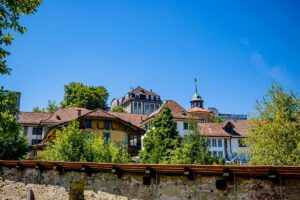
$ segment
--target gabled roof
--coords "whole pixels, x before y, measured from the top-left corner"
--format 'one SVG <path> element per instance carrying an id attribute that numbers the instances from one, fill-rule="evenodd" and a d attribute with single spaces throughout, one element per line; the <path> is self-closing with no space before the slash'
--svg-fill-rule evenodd
<path id="1" fill-rule="evenodd" d="M 20 112 L 19 117 L 19 123 L 24 124 L 29 124 L 36 125 L 40 124 L 40 122 L 50 117 L 51 115 L 51 113 L 47 113 L 33 112 Z"/>
<path id="2" fill-rule="evenodd" d="M 147 115 L 135 114 L 126 113 L 118 112 L 108 112 L 111 114 L 121 119 L 134 125 L 138 127 L 140 127 L 142 122 L 147 118 Z"/>
<path id="3" fill-rule="evenodd" d="M 193 116 L 181 106 L 175 101 L 173 100 L 168 100 L 163 103 L 163 104 L 160 108 L 149 115 L 145 121 L 146 121 L 155 116 L 159 114 L 160 114 L 164 107 L 168 107 L 171 111 L 171 113 L 174 119 L 195 119 L 195 117 Z"/>
<path id="4" fill-rule="evenodd" d="M 131 93 L 136 93 L 145 95 L 158 96 L 160 96 L 152 91 L 149 91 L 139 86 L 137 87 L 130 92 Z"/>
<path id="5" fill-rule="evenodd" d="M 240 138 L 248 137 L 248 133 L 250 126 L 250 122 L 245 120 L 228 120 L 222 123 L 198 123 L 198 127 L 201 135 L 204 135 L 210 137 L 242 137 Z M 227 127 L 231 127 L 232 129 L 233 130 L 228 130 Z"/>
<path id="6" fill-rule="evenodd" d="M 92 111 L 84 108 L 59 108 L 59 109 L 52 113 L 51 116 L 41 122 L 44 124 L 58 124 L 69 121 L 77 119 L 79 116 L 80 118 L 79 113 L 81 116 L 89 112 L 91 112 Z"/>
<path id="7" fill-rule="evenodd" d="M 90 111 L 84 114 L 79 117 L 75 117 L 74 119 L 70 119 L 69 121 L 62 122 L 58 124 L 55 125 L 58 126 L 59 126 L 67 124 L 68 122 L 76 119 L 77 120 L 84 118 L 95 118 L 107 120 L 115 120 L 120 122 L 134 129 L 144 132 L 143 128 L 142 130 L 138 125 L 136 125 L 128 120 L 124 120 L 121 118 L 117 116 L 112 114 L 112 112 L 105 111 L 99 108 L 94 110 L 88 110 Z"/>

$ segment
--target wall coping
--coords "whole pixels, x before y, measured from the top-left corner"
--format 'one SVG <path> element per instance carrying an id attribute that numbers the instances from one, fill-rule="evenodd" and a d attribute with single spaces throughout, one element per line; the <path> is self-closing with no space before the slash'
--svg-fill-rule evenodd
<path id="1" fill-rule="evenodd" d="M 106 163 L 84 162 L 66 162 L 48 161 L 26 160 L 0 160 L 0 168 L 3 166 L 11 168 L 16 168 L 21 170 L 28 168 L 33 168 L 43 170 L 49 170 L 53 169 L 63 171 L 77 171 L 93 173 L 104 171 L 109 172 L 121 171 L 125 173 L 129 173 L 144 174 L 148 171 L 154 172 L 159 174 L 174 175 L 184 175 L 186 171 L 190 171 L 196 174 L 205 175 L 217 175 L 224 176 L 224 174 L 229 172 L 236 175 L 253 177 L 258 176 L 268 176 L 271 174 L 276 174 L 281 176 L 292 177 L 300 177 L 300 165 L 296 166 L 291 166 L 281 165 L 271 166 L 267 165 L 263 166 L 248 166 L 226 165 L 208 165 L 188 164 L 190 165 L 180 164 L 176 165 L 172 164 L 124 164 Z"/>

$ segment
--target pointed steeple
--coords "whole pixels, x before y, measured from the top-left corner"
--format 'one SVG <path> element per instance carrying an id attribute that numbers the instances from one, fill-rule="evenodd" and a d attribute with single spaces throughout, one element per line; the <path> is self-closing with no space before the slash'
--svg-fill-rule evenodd
<path id="1" fill-rule="evenodd" d="M 204 102 L 201 97 L 198 93 L 197 80 L 195 77 L 195 92 L 190 102 L 191 104 L 191 108 L 196 107 L 204 108 L 203 107 L 203 102 Z"/>

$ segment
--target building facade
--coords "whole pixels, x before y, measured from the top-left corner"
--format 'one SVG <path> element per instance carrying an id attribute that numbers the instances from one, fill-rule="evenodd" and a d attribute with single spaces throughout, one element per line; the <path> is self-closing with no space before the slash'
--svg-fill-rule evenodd
<path id="1" fill-rule="evenodd" d="M 244 114 L 231 114 L 219 113 L 218 109 L 213 107 L 209 107 L 208 110 L 214 113 L 215 116 L 220 118 L 224 120 L 247 120 L 248 118 L 248 116 Z"/>
<path id="2" fill-rule="evenodd" d="M 159 109 L 163 102 L 161 100 L 160 96 L 155 93 L 151 90 L 150 91 L 146 90 L 141 87 L 138 87 L 129 92 L 123 97 L 119 99 L 113 99 L 111 103 L 111 109 L 112 109 L 118 106 L 122 106 L 127 113 L 148 115 L 155 111 L 155 110 Z"/>
<path id="3" fill-rule="evenodd" d="M 212 156 L 216 156 L 224 158 L 228 161 L 233 161 L 231 160 L 237 159 L 244 163 L 249 159 L 243 154 L 247 147 L 244 144 L 243 140 L 248 137 L 248 131 L 250 127 L 249 122 L 244 120 L 228 120 L 222 123 L 199 123 L 198 126 L 200 134 L 204 136 L 207 140 L 208 145 Z"/>
<path id="4" fill-rule="evenodd" d="M 87 132 L 95 134 L 98 137 L 102 137 L 106 143 L 110 140 L 126 148 L 131 155 L 136 155 L 141 148 L 141 137 L 146 131 L 138 126 L 145 117 L 144 115 L 139 115 L 124 113 L 120 113 L 108 112 L 100 109 L 92 110 L 88 110 L 84 108 L 61 108 L 53 113 L 21 112 L 19 121 L 22 127 L 23 132 L 27 137 L 29 142 L 29 146 L 35 149 L 34 156 L 40 156 L 41 151 L 43 148 L 43 144 L 50 142 L 54 142 L 56 135 L 56 131 L 70 122 L 74 120 L 78 121 L 80 124 L 80 128 Z"/>

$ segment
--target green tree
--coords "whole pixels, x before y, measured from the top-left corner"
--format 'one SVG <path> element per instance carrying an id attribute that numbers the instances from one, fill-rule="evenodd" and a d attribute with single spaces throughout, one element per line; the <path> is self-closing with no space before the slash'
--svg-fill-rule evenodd
<path id="1" fill-rule="evenodd" d="M 181 145 L 174 150 L 173 155 L 172 157 L 171 155 L 171 163 L 174 164 L 211 164 L 215 163 L 220 164 L 224 164 L 225 160 L 221 159 L 217 157 L 212 157 L 210 152 L 208 146 L 206 139 L 202 136 L 200 134 L 198 130 L 197 129 L 188 134 L 185 134 L 182 140 Z"/>
<path id="2" fill-rule="evenodd" d="M 94 109 L 99 108 L 104 109 L 108 106 L 107 105 L 106 103 L 109 96 L 109 95 L 105 87 L 101 86 L 96 87 L 94 86 L 87 86 L 81 83 L 76 82 L 72 82 L 67 85 L 64 86 L 65 90 L 64 99 L 61 103 L 62 108 L 63 107 L 81 107 L 89 109 Z"/>
<path id="3" fill-rule="evenodd" d="M 41 112 L 52 113 L 58 109 L 58 106 L 57 106 L 55 101 L 49 100 L 48 99 L 48 104 L 46 108 L 40 108 L 37 106 L 36 105 L 33 109 L 33 112 Z"/>
<path id="4" fill-rule="evenodd" d="M 142 163 L 170 163 L 171 157 L 173 152 L 177 147 L 180 143 L 180 138 L 178 133 L 176 129 L 176 122 L 174 121 L 169 108 L 165 107 L 159 115 L 157 115 L 153 121 L 152 126 L 147 130 L 145 139 L 144 140 L 144 149 L 140 153 L 140 158 Z"/>
<path id="5" fill-rule="evenodd" d="M 79 123 L 75 121 L 62 128 L 62 130 L 56 132 L 56 138 L 53 144 L 49 144 L 46 148 L 43 153 L 42 160 L 61 161 L 77 161 L 98 162 L 121 163 L 128 163 L 130 160 L 130 158 L 126 151 L 123 147 L 119 147 L 111 141 L 107 145 L 101 137 L 95 137 L 93 133 L 87 133 L 84 131 L 79 129 Z"/>
<path id="6" fill-rule="evenodd" d="M 215 116 L 212 118 L 212 122 L 215 123 L 221 123 L 225 121 L 221 118 L 216 116 Z"/>
<path id="7" fill-rule="evenodd" d="M 36 8 L 40 5 L 41 1 L 42 0 L 0 0 L 0 74 L 10 74 L 11 69 L 7 66 L 6 61 L 6 56 L 10 55 L 10 53 L 6 50 L 3 48 L 9 46 L 14 38 L 14 37 L 11 33 L 11 32 L 15 33 L 19 33 L 23 34 L 26 30 L 26 28 L 20 25 L 19 22 L 20 16 L 24 15 L 25 14 L 31 14 L 35 12 L 36 12 Z"/>
<path id="8" fill-rule="evenodd" d="M 260 165 L 300 165 L 300 99 L 292 91 L 286 92 L 279 84 L 273 84 L 261 101 L 257 101 L 256 109 L 256 113 L 251 123 L 250 137 L 245 141 L 247 145 L 250 145 L 249 151 L 250 161 L 251 164 Z"/>
<path id="9" fill-rule="evenodd" d="M 26 153 L 28 149 L 28 143 L 26 137 L 21 134 L 21 129 L 16 117 L 18 113 L 16 97 L 16 94 L 6 91 L 2 89 L 0 92 L 0 160 L 8 159 L 13 160 L 22 158 Z"/>
<path id="10" fill-rule="evenodd" d="M 113 108 L 109 111 L 114 112 L 126 112 L 122 106 L 118 106 Z"/>

